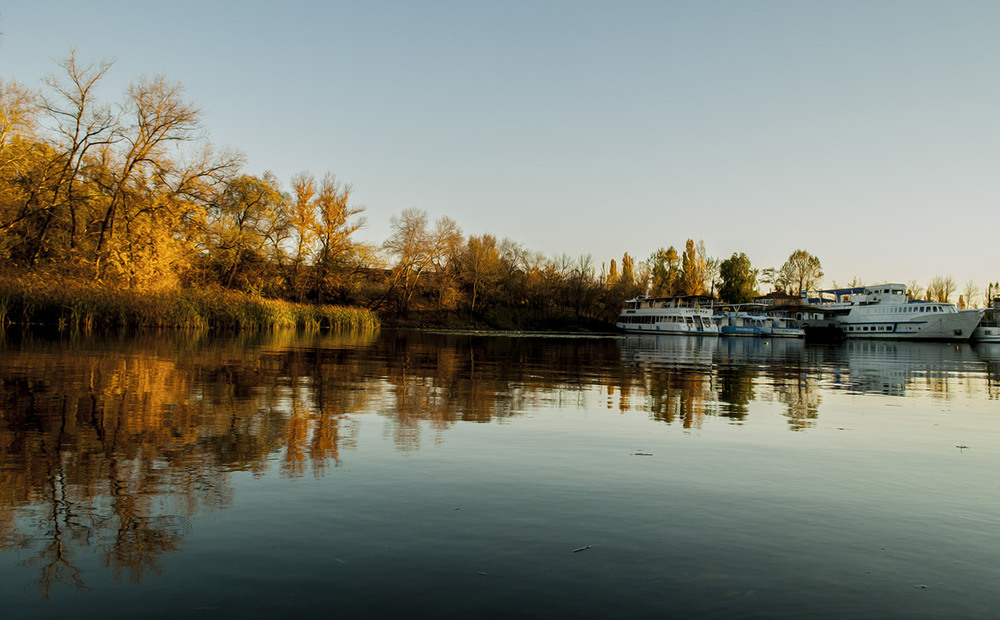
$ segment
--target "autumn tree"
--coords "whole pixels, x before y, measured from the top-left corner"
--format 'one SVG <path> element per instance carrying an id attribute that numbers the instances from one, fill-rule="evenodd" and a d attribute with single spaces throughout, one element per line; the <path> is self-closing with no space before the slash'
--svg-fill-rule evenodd
<path id="1" fill-rule="evenodd" d="M 446 264 L 444 257 L 454 255 L 456 247 L 462 242 L 462 233 L 452 218 L 443 217 L 438 220 L 432 230 L 429 226 L 427 212 L 416 208 L 407 208 L 400 215 L 391 217 L 392 234 L 383 244 L 384 250 L 396 260 L 390 278 L 389 288 L 379 304 L 399 289 L 398 307 L 404 314 L 408 311 L 412 298 L 424 276 L 437 265 L 442 269 Z"/>
<path id="2" fill-rule="evenodd" d="M 983 301 L 985 307 L 992 307 L 995 298 L 1000 297 L 1000 281 L 996 282 L 988 282 Z"/>
<path id="3" fill-rule="evenodd" d="M 622 263 L 622 269 L 619 281 L 620 285 L 624 288 L 630 288 L 636 283 L 636 276 L 634 264 L 634 260 L 627 252 L 623 254 Z"/>
<path id="4" fill-rule="evenodd" d="M 468 292 L 468 302 L 470 314 L 475 311 L 476 304 L 484 290 L 493 290 L 499 283 L 502 277 L 503 269 L 500 253 L 495 237 L 485 234 L 480 236 L 469 236 L 465 249 L 458 260 L 463 286 Z"/>
<path id="5" fill-rule="evenodd" d="M 44 171 L 53 151 L 45 145 L 38 142 L 35 135 L 37 114 L 34 93 L 16 82 L 0 80 L 0 260 L 9 261 L 12 249 L 24 235 L 16 235 L 11 231 L 21 228 L 26 219 L 33 215 L 31 206 L 34 184 L 25 182 L 34 177 L 45 177 Z"/>
<path id="6" fill-rule="evenodd" d="M 353 244 L 352 236 L 365 225 L 365 219 L 359 216 L 364 212 L 364 207 L 350 204 L 351 186 L 340 184 L 333 175 L 328 173 L 323 179 L 314 202 L 316 213 L 314 233 L 317 241 L 316 262 L 317 288 L 319 292 L 319 301 L 323 302 L 325 298 L 324 292 L 329 288 L 331 275 L 335 273 L 337 262 L 349 252 Z"/>
<path id="7" fill-rule="evenodd" d="M 276 177 L 269 172 L 262 176 L 242 175 L 230 181 L 218 202 L 210 206 L 208 221 L 210 236 L 210 250 L 211 261 L 219 271 L 220 282 L 230 287 L 235 284 L 250 285 L 259 287 L 264 284 L 265 271 L 277 258 L 268 250 L 280 247 L 280 242 L 287 237 L 287 222 L 285 218 L 284 197 L 281 192 Z"/>
<path id="8" fill-rule="evenodd" d="M 182 88 L 179 83 L 170 82 L 161 76 L 150 79 L 142 78 L 129 86 L 127 99 L 120 113 L 123 122 L 116 124 L 108 141 L 100 146 L 101 174 L 98 182 L 105 191 L 98 213 L 97 240 L 94 252 L 95 272 L 98 278 L 103 276 L 109 263 L 121 267 L 127 257 L 121 255 L 113 244 L 116 233 L 128 235 L 138 223 L 146 224 L 154 213 L 166 207 L 165 202 L 148 193 L 148 188 L 170 195 L 177 181 L 170 150 L 180 143 L 195 140 L 200 129 L 198 108 L 182 99 Z"/>
<path id="9" fill-rule="evenodd" d="M 818 285 L 823 276 L 820 260 L 806 251 L 799 249 L 793 252 L 777 273 L 776 284 L 791 293 L 796 294 L 813 289 Z"/>
<path id="10" fill-rule="evenodd" d="M 308 171 L 294 175 L 291 180 L 292 190 L 291 200 L 288 210 L 288 223 L 291 229 L 293 248 L 291 255 L 291 272 L 289 284 L 293 297 L 301 302 L 304 296 L 305 288 L 301 274 L 305 266 L 313 257 L 318 224 L 314 201 L 317 193 L 315 179 Z"/>
<path id="11" fill-rule="evenodd" d="M 718 290 L 720 298 L 725 301 L 738 304 L 751 302 L 757 294 L 757 286 L 756 279 L 758 270 L 752 268 L 749 258 L 742 252 L 738 254 L 734 252 L 730 258 L 721 262 L 719 269 L 721 282 Z"/>
<path id="12" fill-rule="evenodd" d="M 611 259 L 607 276 L 605 283 L 607 288 L 614 288 L 617 284 L 619 279 L 619 275 L 617 265 L 615 259 Z"/>
<path id="13" fill-rule="evenodd" d="M 661 248 L 654 252 L 647 261 L 651 275 L 651 285 L 650 296 L 655 297 L 662 297 L 676 294 L 681 275 L 680 263 L 676 249 L 671 245 L 667 250 Z"/>
<path id="14" fill-rule="evenodd" d="M 506 294 L 506 302 L 511 307 L 522 306 L 528 302 L 528 290 L 533 271 L 539 259 L 537 253 L 532 252 L 522 245 L 508 238 L 503 238 L 499 244 L 501 279 L 501 285 Z"/>
<path id="15" fill-rule="evenodd" d="M 233 174 L 241 159 L 236 155 L 217 153 L 201 138 L 197 108 L 182 100 L 180 86 L 159 78 L 133 82 L 124 101 L 117 108 L 99 102 L 95 92 L 112 64 L 81 65 L 72 51 L 60 64 L 61 73 L 43 79 L 44 92 L 36 100 L 22 88 L 2 87 L 0 132 L 0 178 L 4 185 L 0 192 L 0 250 L 12 261 L 30 268 L 44 258 L 45 264 L 67 272 L 88 273 L 130 286 L 162 286 L 172 284 L 189 261 L 205 216 L 205 205 L 218 195 L 218 187 Z M 34 106 L 36 120 L 26 125 L 22 119 Z"/>
<path id="16" fill-rule="evenodd" d="M 686 295 L 700 295 L 704 293 L 704 288 L 706 272 L 705 257 L 703 251 L 700 251 L 692 239 L 688 239 L 685 245 L 685 249 L 682 256 L 681 275 L 681 292 Z"/>

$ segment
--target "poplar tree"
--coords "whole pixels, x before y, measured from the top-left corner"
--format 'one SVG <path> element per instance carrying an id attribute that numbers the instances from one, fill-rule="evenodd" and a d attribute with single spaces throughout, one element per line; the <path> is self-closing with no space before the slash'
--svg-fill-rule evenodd
<path id="1" fill-rule="evenodd" d="M 705 269 L 705 259 L 701 252 L 699 252 L 692 239 L 688 239 L 685 246 L 685 250 L 682 257 L 681 292 L 686 295 L 700 295 L 704 293 Z"/>

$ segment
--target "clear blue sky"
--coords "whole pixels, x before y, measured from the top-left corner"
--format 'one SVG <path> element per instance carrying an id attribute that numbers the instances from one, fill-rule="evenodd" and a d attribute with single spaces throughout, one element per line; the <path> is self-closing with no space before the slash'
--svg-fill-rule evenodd
<path id="1" fill-rule="evenodd" d="M 185 85 L 188 97 L 204 109 L 204 123 L 215 143 L 243 150 L 251 173 L 273 170 L 285 184 L 296 171 L 331 172 L 354 187 L 357 202 L 366 206 L 368 223 L 360 238 L 379 242 L 389 235 L 389 217 L 410 206 L 455 219 L 467 234 L 489 233 L 513 239 L 547 255 L 591 253 L 598 264 L 627 252 L 642 260 L 659 247 L 703 239 L 710 254 L 722 257 L 744 250 L 756 267 L 778 266 L 800 247 L 821 258 L 830 285 L 859 277 L 868 282 L 921 280 L 951 274 L 958 282 L 1000 280 L 1000 2 L 906 0 L 615 2 L 557 1 L 451 2 L 92 2 L 38 0 L 0 5 L 0 77 L 35 85 L 73 45 L 82 60 L 118 59 L 102 93 L 115 100 L 138 75 L 162 74 Z"/>

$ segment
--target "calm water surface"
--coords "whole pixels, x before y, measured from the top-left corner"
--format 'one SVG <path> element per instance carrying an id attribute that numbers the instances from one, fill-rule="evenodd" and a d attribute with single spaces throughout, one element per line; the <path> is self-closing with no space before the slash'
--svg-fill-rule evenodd
<path id="1" fill-rule="evenodd" d="M 237 336 L 160 334 L 60 338 L 8 333 L 0 339 L 0 609 L 4 618 L 115 617 L 269 618 L 293 613 L 358 617 L 822 617 L 997 618 L 1000 597 L 1000 346 L 874 342 L 815 347 L 799 341 L 685 337 L 543 338 L 385 332 L 375 335 L 258 334 Z"/>

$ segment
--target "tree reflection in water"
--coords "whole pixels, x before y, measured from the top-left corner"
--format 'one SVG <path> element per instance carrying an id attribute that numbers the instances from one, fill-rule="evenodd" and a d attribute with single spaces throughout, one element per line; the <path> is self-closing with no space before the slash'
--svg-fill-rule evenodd
<path id="1" fill-rule="evenodd" d="M 389 332 L 381 334 L 310 334 L 280 332 L 232 335 L 151 334 L 114 338 L 73 337 L 56 341 L 10 332 L 0 345 L 0 549 L 23 552 L 46 597 L 57 583 L 85 587 L 77 555 L 98 552 L 116 580 L 136 582 L 159 573 L 162 554 L 179 548 L 195 514 L 228 507 L 234 499 L 229 473 L 242 470 L 263 476 L 275 454 L 283 477 L 321 476 L 341 463 L 344 450 L 356 449 L 360 415 L 378 414 L 386 419 L 386 432 L 399 450 L 418 450 L 423 432 L 430 428 L 437 442 L 458 422 L 484 423 L 557 406 L 614 410 L 689 429 L 701 428 L 710 415 L 744 424 L 757 401 L 782 403 L 790 430 L 803 431 L 817 423 L 822 388 L 900 395 L 907 390 L 930 391 L 944 398 L 973 379 L 954 370 L 985 367 L 983 388 L 996 394 L 996 357 L 976 355 L 970 347 L 922 347 L 907 343 L 852 343 L 839 347 L 810 347 L 798 340 L 635 336 L 599 338 L 488 337 L 472 335 Z"/>

